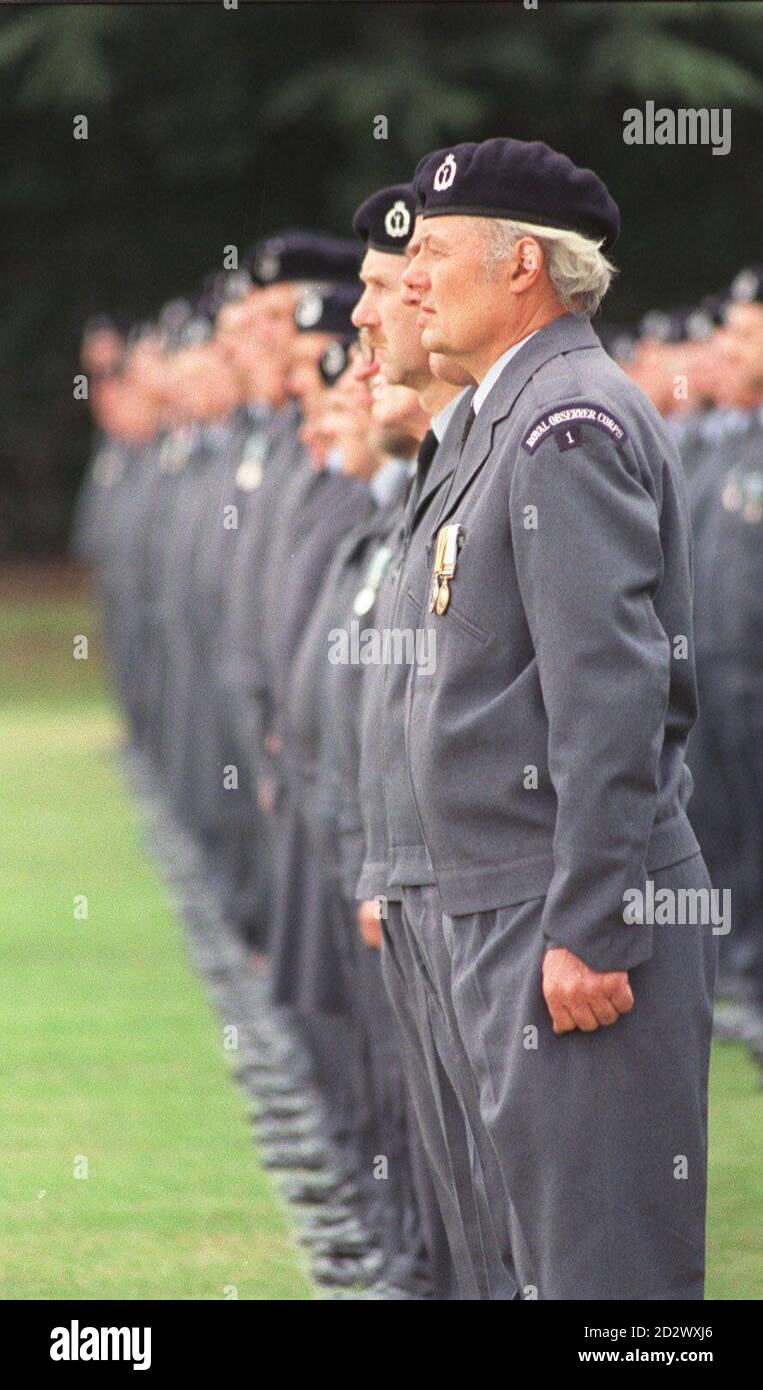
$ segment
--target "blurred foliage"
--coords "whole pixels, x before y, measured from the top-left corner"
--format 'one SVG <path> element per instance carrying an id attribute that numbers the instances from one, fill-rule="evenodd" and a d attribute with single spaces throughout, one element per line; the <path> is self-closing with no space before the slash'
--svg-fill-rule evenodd
<path id="1" fill-rule="evenodd" d="M 763 259 L 758 134 L 763 104 L 763 4 L 557 4 L 541 0 L 537 12 L 516 4 L 246 4 L 232 12 L 221 4 L 4 8 L 0 15 L 1 150 L 0 193 L 10 236 L 0 273 L 4 310 L 0 324 L 0 403 L 4 501 L 0 545 L 46 546 L 60 543 L 73 487 L 88 448 L 85 407 L 71 399 L 83 318 L 100 308 L 145 315 L 220 264 L 223 245 L 247 243 L 282 224 L 316 225 L 346 233 L 353 208 L 376 184 L 408 177 L 422 153 L 450 142 L 501 133 L 545 140 L 600 171 L 622 206 L 624 232 L 616 256 L 623 270 L 609 313 L 624 322 L 653 305 L 689 301 L 726 283 L 741 264 Z M 649 99 L 660 105 L 729 106 L 732 110 L 732 152 L 720 159 L 707 148 L 624 147 L 622 111 Z M 89 140 L 72 139 L 74 116 L 88 115 Z M 373 117 L 388 116 L 388 140 L 373 139 Z"/>

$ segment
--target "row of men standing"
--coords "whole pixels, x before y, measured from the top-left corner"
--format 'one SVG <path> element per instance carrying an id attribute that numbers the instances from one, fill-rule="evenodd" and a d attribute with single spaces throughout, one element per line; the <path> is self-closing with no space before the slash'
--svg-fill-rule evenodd
<path id="1" fill-rule="evenodd" d="M 415 466 L 424 417 L 408 396 L 378 408 L 376 425 L 355 346 L 351 313 L 360 295 L 361 242 L 288 230 L 255 248 L 245 276 L 216 276 L 193 310 L 173 302 L 112 362 L 107 325 L 96 320 L 85 338 L 94 405 L 104 428 L 77 512 L 75 550 L 96 570 L 104 607 L 107 649 L 134 746 L 155 771 L 171 815 L 202 847 L 223 923 L 233 925 L 249 945 L 252 969 L 268 971 L 274 1004 L 287 1010 L 307 1052 L 325 1108 L 306 1134 L 301 1098 L 287 1076 L 260 1105 L 268 1121 L 267 1156 L 273 1167 L 299 1171 L 289 1190 L 300 1203 L 319 1198 L 326 1254 L 315 1265 L 325 1283 L 371 1287 L 373 1297 L 453 1297 L 456 1285 L 438 1205 L 403 1077 L 395 1023 L 381 976 L 379 906 L 369 901 L 359 915 L 356 889 L 365 854 L 358 771 L 364 664 L 329 659 L 329 631 L 341 622 L 370 625 Z M 363 237 L 385 237 L 378 208 L 373 225 L 358 221 Z M 404 243 L 389 237 L 380 254 L 398 262 Z"/>
<path id="2" fill-rule="evenodd" d="M 679 448 L 688 484 L 694 548 L 695 586 L 695 639 L 701 715 L 690 740 L 689 761 L 695 783 L 689 813 L 714 883 L 730 890 L 732 929 L 720 938 L 718 995 L 725 1002 L 716 1012 L 716 1033 L 748 1044 L 759 1065 L 763 1065 L 763 743 L 760 736 L 763 713 L 763 362 L 763 266 L 741 270 L 725 290 L 707 296 L 702 304 L 666 312 L 651 311 L 634 329 L 611 329 L 607 344 L 664 415 Z"/>
<path id="3" fill-rule="evenodd" d="M 574 475 L 578 457 L 638 436 L 642 450 L 670 453 L 649 411 L 602 351 L 583 314 L 560 308 L 486 362 L 493 374 L 427 344 L 421 319 L 447 308 L 420 309 L 433 276 L 410 271 L 420 257 L 454 254 L 422 247 L 422 227 L 483 217 L 545 228 L 613 241 L 618 215 L 599 180 L 543 147 L 502 140 L 438 152 L 420 165 L 415 183 L 373 193 L 353 219 L 360 243 L 290 231 L 259 245 L 248 266 L 251 278 L 215 277 L 191 316 L 173 304 L 99 380 L 97 332 L 91 334 L 93 400 L 104 435 L 79 509 L 78 549 L 99 571 L 110 658 L 135 745 L 157 775 L 171 813 L 202 847 L 224 919 L 248 940 L 253 968 L 266 970 L 272 998 L 298 1029 L 323 1100 L 323 1129 L 316 1134 L 299 1088 L 285 1075 L 266 1087 L 267 1159 L 298 1172 L 291 1192 L 328 1210 L 317 1276 L 383 1298 L 701 1298 L 704 1212 L 704 1113 L 714 941 L 654 948 L 631 936 L 624 950 L 575 921 L 589 885 L 571 880 L 557 896 L 552 940 L 539 919 L 555 882 L 551 857 L 532 853 L 552 796 L 534 818 L 518 811 L 515 855 L 507 867 L 491 852 L 521 801 L 506 771 L 503 725 L 464 723 L 460 709 L 426 693 L 436 665 L 476 709 L 501 703 L 491 649 L 508 588 L 486 543 L 502 494 L 486 469 L 488 514 L 468 511 L 507 393 L 516 398 L 508 361 L 521 348 L 525 450 L 544 459 L 549 419 L 594 392 L 606 425 L 588 431 L 578 414 L 564 444 L 552 423 L 553 447 Z M 674 679 L 672 736 L 646 869 L 658 880 L 694 891 L 705 870 L 684 814 L 681 749 L 693 717 L 692 668 Z M 577 949 L 593 974 L 619 973 L 611 1016 L 551 1028 L 539 983 L 545 955 Z M 525 731 L 528 745 L 509 754 L 544 769 L 534 647 L 542 638 L 532 625 L 514 651 L 508 725 Z M 591 710 L 575 716 L 548 653 L 564 633 L 552 627 L 543 638 L 545 692 L 568 738 L 596 744 L 603 709 L 590 686 Z M 576 519 L 559 491 L 543 582 L 552 608 L 565 609 Z M 679 618 L 690 627 L 682 565 L 686 520 L 678 483 L 669 469 L 662 538 Z M 671 1010 L 679 970 L 692 1005 L 682 1042 L 652 1035 Z M 659 1133 L 664 1153 L 624 1143 L 626 1125 Z M 665 1156 L 687 1151 L 691 1180 L 677 1188 Z M 587 813 L 579 783 L 579 835 L 607 834 Z M 467 508 L 467 525 L 439 526 L 452 501 Z M 640 1021 L 626 996 L 628 969 L 639 982 Z M 586 355 L 587 391 L 565 366 Z M 537 577 L 529 560 L 520 578 L 521 604 Z M 606 778 L 592 778 L 600 807 L 607 801 Z M 626 699 L 611 668 L 609 698 Z M 579 575 L 596 602 L 596 574 Z M 605 1119 L 596 1086 L 609 1086 Z"/>

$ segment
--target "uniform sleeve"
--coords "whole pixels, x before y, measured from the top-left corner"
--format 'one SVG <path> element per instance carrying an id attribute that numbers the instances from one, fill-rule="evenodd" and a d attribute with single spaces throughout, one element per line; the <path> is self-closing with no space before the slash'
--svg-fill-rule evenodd
<path id="1" fill-rule="evenodd" d="M 615 443 L 599 428 L 578 426 L 575 445 L 562 448 L 553 433 L 531 455 L 522 447 L 511 483 L 511 528 L 519 586 L 536 655 L 542 696 L 549 725 L 549 773 L 557 799 L 553 876 L 544 907 L 542 929 L 547 940 L 567 947 L 597 971 L 629 969 L 651 955 L 651 927 L 625 921 L 626 891 L 645 888 L 645 860 L 657 804 L 657 779 L 669 690 L 671 647 L 653 606 L 663 569 L 658 511 L 640 479 L 628 445 Z"/>
<path id="2" fill-rule="evenodd" d="M 262 606 L 258 601 L 261 591 L 254 579 L 257 534 L 253 531 L 235 551 L 232 589 L 234 597 L 227 615 L 221 644 L 222 662 L 221 678 L 227 695 L 229 716 L 243 755 L 247 758 L 253 776 L 260 770 L 265 756 L 263 742 L 268 726 L 269 707 L 262 640 L 263 636 Z"/>

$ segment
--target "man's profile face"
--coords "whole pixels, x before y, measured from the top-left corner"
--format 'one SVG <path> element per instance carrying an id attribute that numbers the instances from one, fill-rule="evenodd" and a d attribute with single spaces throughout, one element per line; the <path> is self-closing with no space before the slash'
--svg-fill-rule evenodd
<path id="1" fill-rule="evenodd" d="M 361 270 L 364 291 L 353 312 L 352 320 L 355 327 L 364 329 L 367 342 L 373 350 L 375 359 L 384 370 L 385 377 L 390 384 L 409 385 L 428 374 L 427 355 L 422 346 L 414 309 L 401 300 L 400 291 L 403 272 L 406 266 L 404 257 L 371 249 L 366 253 Z"/>
<path id="2" fill-rule="evenodd" d="M 508 261 L 502 272 L 488 280 L 485 265 L 486 227 L 482 219 L 460 216 L 444 216 L 419 219 L 409 249 L 410 257 L 403 276 L 403 284 L 410 297 L 418 300 L 417 321 L 422 343 L 427 352 L 457 357 L 476 351 L 505 327 L 509 334 L 515 309 L 514 298 L 507 289 Z"/>
<path id="3" fill-rule="evenodd" d="M 263 290 L 260 295 L 254 320 L 257 332 L 264 347 L 274 353 L 288 352 L 297 332 L 294 322 L 294 314 L 299 295 L 299 286 L 288 283 L 271 286 Z"/>
<path id="4" fill-rule="evenodd" d="M 291 363 L 287 376 L 287 389 L 290 395 L 299 401 L 304 421 L 312 420 L 321 407 L 325 391 L 324 383 L 319 371 L 320 358 L 332 340 L 331 334 L 319 332 L 306 332 L 298 335 L 293 347 Z"/>
<path id="5" fill-rule="evenodd" d="M 267 287 L 259 292 L 253 319 L 252 333 L 259 347 L 260 360 L 256 372 L 256 393 L 264 403 L 274 408 L 280 407 L 287 400 L 286 379 L 297 331 L 294 321 L 294 311 L 301 291 L 296 284 L 286 283 Z"/>
<path id="6" fill-rule="evenodd" d="M 717 403 L 738 405 L 744 408 L 752 408 L 759 403 L 763 394 L 763 306 L 752 303 L 734 305 L 728 312 L 724 326 L 714 335 L 713 342 L 720 367 L 716 396 Z"/>
<path id="7" fill-rule="evenodd" d="M 216 343 L 210 342 L 200 345 L 189 346 L 174 356 L 174 396 L 182 417 L 188 420 L 209 421 L 223 417 L 234 408 L 238 400 L 235 378 L 228 362 Z"/>

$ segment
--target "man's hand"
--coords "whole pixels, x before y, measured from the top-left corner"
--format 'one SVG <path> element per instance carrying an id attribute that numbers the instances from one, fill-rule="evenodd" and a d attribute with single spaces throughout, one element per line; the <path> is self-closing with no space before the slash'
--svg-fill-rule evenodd
<path id="1" fill-rule="evenodd" d="M 257 804 L 259 808 L 264 814 L 268 814 L 272 813 L 275 807 L 276 799 L 276 784 L 274 778 L 264 777 L 258 777 L 256 785 L 256 794 Z"/>
<path id="2" fill-rule="evenodd" d="M 635 1003 L 626 971 L 597 972 L 564 947 L 550 947 L 545 954 L 542 967 L 544 997 L 550 1013 L 554 1033 L 563 1034 L 577 1027 L 584 1031 L 593 1031 L 599 1027 L 613 1024 L 619 1016 L 630 1011 Z"/>
<path id="3" fill-rule="evenodd" d="M 357 919 L 361 936 L 366 946 L 377 949 L 381 948 L 382 943 L 381 912 L 379 899 L 363 900 L 359 905 L 357 911 Z"/>

